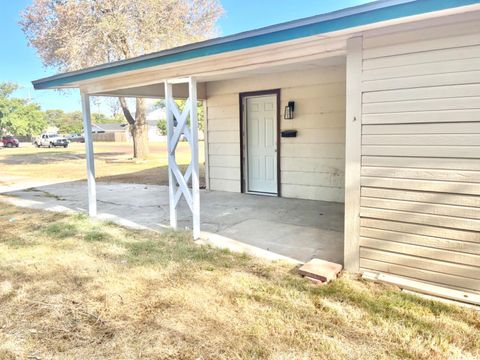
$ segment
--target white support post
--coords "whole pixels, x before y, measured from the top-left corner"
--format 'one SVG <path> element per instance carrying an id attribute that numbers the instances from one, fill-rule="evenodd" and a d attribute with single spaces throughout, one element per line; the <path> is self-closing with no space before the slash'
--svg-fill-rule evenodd
<path id="1" fill-rule="evenodd" d="M 82 112 L 86 155 L 87 167 L 88 196 L 88 208 L 89 216 L 93 217 L 97 216 L 96 191 L 95 171 L 94 162 L 94 156 L 92 136 L 91 120 L 90 103 L 89 95 L 85 93 L 81 92 Z"/>
<path id="2" fill-rule="evenodd" d="M 362 86 L 363 41 L 363 37 L 355 37 L 347 40 L 346 83 L 346 141 L 345 164 L 345 213 L 344 236 L 344 265 L 346 270 L 353 272 L 358 272 L 360 257 L 359 251 L 360 223 L 360 202 L 361 190 L 360 183 L 361 161 L 362 93 L 361 84 Z"/>
<path id="3" fill-rule="evenodd" d="M 197 106 L 197 94 L 196 81 L 192 78 L 177 80 L 165 80 L 165 87 L 166 112 L 167 120 L 167 134 L 169 185 L 170 223 L 172 228 L 177 229 L 177 206 L 180 199 L 183 195 L 192 212 L 193 218 L 193 238 L 197 240 L 200 236 L 200 202 L 199 179 L 198 127 Z M 183 135 L 186 138 L 190 146 L 191 152 L 191 162 L 184 175 L 180 170 L 176 161 L 175 154 L 178 143 Z M 189 96 L 181 113 L 173 97 L 172 84 L 184 83 L 188 82 Z M 192 191 L 188 187 L 188 182 L 192 179 Z M 190 126 L 187 125 L 190 118 Z"/>
<path id="4" fill-rule="evenodd" d="M 198 239 L 200 236 L 200 203 L 199 180 L 199 162 L 198 139 L 197 95 L 197 88 L 195 79 L 189 77 L 189 91 L 190 113 L 190 120 L 191 140 L 190 144 L 191 150 L 192 178 L 192 189 L 193 207 L 192 211 L 193 217 L 193 235 L 194 239 Z"/>
<path id="5" fill-rule="evenodd" d="M 204 168 L 205 176 L 205 186 L 206 190 L 210 190 L 210 180 L 209 157 L 209 144 L 208 131 L 209 133 L 208 126 L 208 107 L 207 100 L 203 100 L 202 103 L 203 114 L 204 122 L 203 126 L 204 140 L 204 162 L 205 170 Z"/>
<path id="6" fill-rule="evenodd" d="M 174 123 L 172 107 L 171 103 L 173 98 L 172 84 L 165 80 L 165 91 L 166 107 L 167 129 L 167 138 L 168 160 L 169 195 L 170 224 L 173 229 L 177 229 L 177 213 L 175 201 L 175 196 L 177 189 L 175 177 L 172 170 L 173 166 L 176 162 L 175 157 L 175 149 L 177 144 L 173 145 L 174 127 Z"/>

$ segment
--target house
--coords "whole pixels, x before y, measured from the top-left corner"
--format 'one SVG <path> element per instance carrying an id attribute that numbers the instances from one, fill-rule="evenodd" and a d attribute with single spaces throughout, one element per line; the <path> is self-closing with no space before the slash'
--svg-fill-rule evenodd
<path id="1" fill-rule="evenodd" d="M 132 140 L 129 125 L 124 123 L 107 123 L 105 124 L 92 124 L 92 133 L 94 134 L 93 141 L 102 141 L 125 142 L 131 142 Z M 160 118 L 157 116 L 162 115 L 155 111 L 147 113 L 147 121 L 146 121 L 148 141 L 153 142 L 166 142 L 166 136 L 162 135 L 157 125 Z M 164 109 L 162 114 L 165 114 Z"/>
<path id="2" fill-rule="evenodd" d="M 125 142 L 129 140 L 131 136 L 129 130 L 128 124 L 120 123 L 107 123 L 103 124 L 92 124 L 92 128 L 91 131 L 93 135 L 93 140 L 96 141 L 119 142 Z"/>
<path id="3" fill-rule="evenodd" d="M 166 120 L 166 109 L 162 108 L 157 108 L 148 112 L 146 120 L 147 124 L 148 134 L 148 140 L 156 142 L 166 142 L 167 138 L 160 130 L 157 123 L 161 120 Z"/>
<path id="4" fill-rule="evenodd" d="M 148 140 L 151 142 L 167 142 L 167 137 L 160 130 L 157 123 L 161 120 L 166 120 L 166 108 L 157 108 L 152 110 L 147 113 L 147 118 Z M 204 140 L 204 134 L 202 130 L 198 130 L 198 139 L 202 141 Z"/>
<path id="5" fill-rule="evenodd" d="M 171 227 L 177 227 L 177 204 L 183 195 L 192 212 L 194 237 L 200 237 L 199 182 L 196 100 L 203 100 L 206 107 L 206 178 L 208 190 L 263 195 L 266 202 L 275 196 L 344 203 L 344 266 L 348 271 L 368 273 L 378 278 L 403 284 L 408 288 L 480 304 L 480 2 L 472 0 L 386 0 L 238 34 L 179 47 L 139 57 L 54 76 L 33 82 L 36 89 L 81 88 L 85 123 L 90 126 L 89 96 L 122 95 L 166 98 L 167 108 Z M 193 162 L 184 175 L 175 163 L 175 146 L 183 131 L 191 143 Z M 96 215 L 95 185 L 91 139 L 87 139 L 90 213 Z M 186 110 L 181 114 L 173 98 L 188 98 Z M 189 178 L 193 181 L 191 190 L 187 185 Z"/>

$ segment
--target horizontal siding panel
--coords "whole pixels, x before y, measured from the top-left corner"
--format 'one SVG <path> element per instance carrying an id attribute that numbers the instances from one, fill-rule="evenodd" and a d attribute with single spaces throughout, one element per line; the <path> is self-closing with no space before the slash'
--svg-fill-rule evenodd
<path id="1" fill-rule="evenodd" d="M 365 104 L 363 106 L 363 114 L 383 114 L 419 111 L 430 111 L 453 110 L 457 109 L 461 110 L 468 109 L 480 109 L 480 97 L 459 97 L 457 98 L 434 99 L 416 100 L 411 100 L 392 102 L 384 102 Z"/>
<path id="2" fill-rule="evenodd" d="M 480 282 L 476 279 L 465 278 L 465 277 L 448 274 L 440 273 L 424 269 L 414 268 L 402 265 L 368 259 L 360 258 L 360 266 L 362 270 L 366 270 L 366 269 L 380 272 L 393 274 L 430 282 L 443 285 L 447 285 L 457 289 L 461 289 L 478 291 Z"/>
<path id="3" fill-rule="evenodd" d="M 346 90 L 346 84 L 344 80 L 340 82 L 333 83 L 327 84 L 318 84 L 306 86 L 296 87 L 289 87 L 281 89 L 281 98 L 282 102 L 290 101 L 292 98 L 311 99 L 317 99 L 323 97 L 341 96 L 345 96 Z"/>
<path id="4" fill-rule="evenodd" d="M 437 50 L 448 48 L 455 48 L 469 46 L 475 46 L 480 44 L 480 37 L 478 33 L 465 34 L 465 35 L 446 37 L 443 36 L 436 39 L 420 41 L 412 41 L 388 46 L 376 47 L 377 48 L 364 49 L 363 54 L 364 59 L 376 58 L 404 54 Z M 477 33 L 480 30 L 476 29 Z"/>
<path id="5" fill-rule="evenodd" d="M 338 144 L 282 144 L 281 153 L 285 156 L 299 158 L 344 158 L 345 154 L 345 146 L 343 142 Z"/>
<path id="6" fill-rule="evenodd" d="M 434 63 L 440 60 L 453 60 L 480 57 L 480 46 L 476 45 L 477 46 L 468 46 L 456 48 L 451 48 L 422 52 L 418 52 L 387 57 L 376 58 L 370 59 L 366 59 L 363 64 L 363 69 L 368 70 L 386 68 L 399 66 L 430 63 L 435 67 Z"/>
<path id="7" fill-rule="evenodd" d="M 464 13 L 442 18 L 430 19 L 427 22 L 415 22 L 407 24 L 402 24 L 385 28 L 381 28 L 367 32 L 364 41 L 364 48 L 377 48 L 386 46 L 390 46 L 394 44 L 403 44 L 409 42 L 425 41 L 448 37 L 466 35 L 480 31 L 478 23 L 479 16 L 475 13 Z"/>
<path id="8" fill-rule="evenodd" d="M 214 155 L 235 155 L 240 156 L 240 148 L 239 144 L 220 144 L 210 143 L 209 146 L 209 154 Z"/>
<path id="9" fill-rule="evenodd" d="M 286 156 L 282 154 L 281 159 L 281 167 L 282 171 L 300 171 L 304 172 L 325 173 L 337 173 L 344 174 L 345 163 L 345 159 L 332 159 L 310 158 L 302 159 L 302 161 L 298 161 L 298 158 L 290 157 Z"/>
<path id="10" fill-rule="evenodd" d="M 345 109 L 340 110 L 342 111 L 328 113 L 308 114 L 304 114 L 299 111 L 295 114 L 295 118 L 292 123 L 292 120 L 286 120 L 281 117 L 281 129 L 288 129 L 293 127 L 298 130 L 326 129 L 327 128 L 345 128 Z"/>
<path id="11" fill-rule="evenodd" d="M 240 135 L 239 131 L 211 131 L 209 128 L 208 137 L 208 141 L 211 143 L 240 143 Z"/>
<path id="12" fill-rule="evenodd" d="M 448 25 L 437 24 L 435 28 L 400 31 L 383 36 L 379 30 L 374 38 L 366 36 L 364 42 L 362 84 L 362 148 L 360 230 L 360 269 L 393 274 L 453 288 L 479 292 L 480 287 L 480 23 L 477 15 L 472 22 L 465 23 L 463 18 Z"/>
<path id="13" fill-rule="evenodd" d="M 446 193 L 457 194 L 480 195 L 480 186 L 477 184 L 464 183 L 440 181 L 413 180 L 409 179 L 382 178 L 362 176 L 361 179 L 361 185 L 364 186 L 381 188 L 426 191 Z"/>
<path id="14" fill-rule="evenodd" d="M 311 129 L 303 131 L 299 129 L 295 138 L 281 138 L 282 143 L 312 144 L 336 144 L 345 142 L 345 128 L 329 128 L 325 129 Z M 281 130 L 286 130 L 286 128 Z"/>
<path id="15" fill-rule="evenodd" d="M 299 185 L 319 186 L 334 187 L 344 187 L 344 174 L 340 172 L 334 173 L 316 173 L 308 172 L 286 171 L 282 170 L 281 175 L 282 184 Z"/>
<path id="16" fill-rule="evenodd" d="M 413 134 L 403 135 L 398 135 L 394 134 L 390 135 L 362 135 L 362 144 L 367 145 L 440 145 L 451 146 L 455 145 L 459 146 L 463 145 L 474 146 L 480 145 L 480 133 L 478 134 L 433 134 L 417 135 Z"/>
<path id="17" fill-rule="evenodd" d="M 236 168 L 240 168 L 240 157 L 238 156 L 224 155 L 214 155 L 210 154 L 209 157 L 209 166 L 214 167 L 225 167 Z"/>
<path id="18" fill-rule="evenodd" d="M 211 179 L 215 179 L 234 180 L 240 180 L 240 168 L 226 167 L 215 167 L 211 166 L 209 175 Z"/>
<path id="19" fill-rule="evenodd" d="M 239 95 L 234 93 L 228 93 L 226 94 L 218 94 L 213 96 L 209 96 L 207 101 L 207 105 L 209 108 L 212 107 L 235 106 L 233 105 L 239 106 Z"/>
<path id="20" fill-rule="evenodd" d="M 365 237 L 360 237 L 360 246 L 371 249 L 407 255 L 420 257 L 466 265 L 480 267 L 480 256 L 458 252 L 449 251 L 433 248 L 414 245 L 410 244 L 387 241 Z"/>
<path id="21" fill-rule="evenodd" d="M 310 99 L 295 99 L 295 110 L 302 114 L 312 114 L 340 112 L 344 111 L 346 107 L 345 97 L 339 96 L 327 98 L 319 98 L 314 101 Z M 286 102 L 281 104 L 281 110 L 288 104 Z"/>
<path id="22" fill-rule="evenodd" d="M 278 73 L 268 74 L 259 74 L 255 76 L 234 79 L 223 81 L 213 81 L 207 83 L 207 101 L 210 96 L 215 96 L 219 94 L 237 94 L 241 92 L 246 92 L 255 91 L 278 88 L 288 88 L 324 84 L 331 84 L 345 81 L 346 76 L 345 69 L 345 65 L 323 67 L 321 71 L 294 71 L 282 73 L 280 77 Z"/>
<path id="23" fill-rule="evenodd" d="M 450 205 L 409 201 L 386 199 L 379 198 L 361 197 L 361 206 L 371 208 L 405 211 L 410 212 L 435 215 L 456 217 L 480 220 L 480 208 L 474 207 L 467 207 Z"/>
<path id="24" fill-rule="evenodd" d="M 397 168 L 389 167 L 378 167 L 362 166 L 361 175 L 363 176 L 376 177 L 395 178 L 414 179 L 427 180 L 450 181 L 461 182 L 476 183 L 480 182 L 480 171 L 443 170 L 427 169 Z"/>
<path id="25" fill-rule="evenodd" d="M 377 229 L 373 228 L 361 227 L 360 232 L 360 237 L 383 240 L 386 242 L 390 242 L 410 244 L 430 248 L 447 250 L 448 252 L 453 251 L 459 253 L 465 253 L 475 257 L 477 265 L 480 260 L 480 244 L 476 243 L 453 240 L 435 237 L 412 234 L 401 232 Z"/>
<path id="26" fill-rule="evenodd" d="M 476 232 L 480 232 L 480 221 L 478 220 L 469 219 L 446 216 L 435 215 L 412 212 L 391 210 L 361 207 L 360 212 L 361 217 L 404 222 L 418 224 L 422 224 L 440 227 L 445 227 L 450 228 L 467 230 Z"/>
<path id="27" fill-rule="evenodd" d="M 210 107 L 214 107 L 231 106 L 235 105 L 240 106 L 240 97 L 237 92 L 232 92 L 230 93 L 220 93 L 213 95 L 209 96 L 207 100 L 207 106 Z"/>
<path id="28" fill-rule="evenodd" d="M 476 290 L 480 290 L 480 268 L 476 266 L 471 266 L 442 261 L 395 253 L 366 248 L 360 248 L 360 255 L 361 258 L 379 261 L 422 269 L 428 269 L 436 272 L 464 277 L 469 279 L 477 279 Z"/>
<path id="29" fill-rule="evenodd" d="M 385 145 L 381 146 L 371 145 L 362 145 L 362 155 L 385 156 L 411 156 L 428 157 L 473 158 L 480 158 L 480 146 L 397 146 L 393 145 L 389 146 Z"/>
<path id="30" fill-rule="evenodd" d="M 380 114 L 364 114 L 362 117 L 362 124 L 397 124 L 420 123 L 431 123 L 446 122 L 450 123 L 457 122 L 476 122 L 480 121 L 480 110 L 476 109 L 468 109 L 466 110 L 456 110 L 434 111 L 429 111 L 421 112 L 423 111 L 398 113 Z"/>
<path id="31" fill-rule="evenodd" d="M 211 119 L 209 116 L 208 121 L 208 131 L 238 131 L 238 133 L 240 129 L 240 125 L 239 118 L 235 118 L 229 117 L 218 119 Z"/>
<path id="32" fill-rule="evenodd" d="M 216 191 L 236 192 L 240 192 L 240 180 L 234 180 L 214 179 L 210 179 L 210 189 Z"/>
<path id="33" fill-rule="evenodd" d="M 367 227 L 392 231 L 395 231 L 441 238 L 470 242 L 480 243 L 480 232 L 462 230 L 445 228 L 433 226 L 386 220 L 361 218 L 360 222 L 362 227 Z"/>
<path id="34" fill-rule="evenodd" d="M 363 104 L 412 100 L 435 99 L 480 96 L 480 84 L 462 84 L 458 85 L 417 88 L 369 92 L 363 94 Z M 478 60 L 480 63 L 480 58 Z"/>
<path id="35" fill-rule="evenodd" d="M 480 196 L 464 195 L 441 193 L 422 191 L 413 191 L 390 189 L 367 187 L 362 187 L 361 192 L 361 197 L 381 198 L 385 199 L 400 200 L 421 202 L 439 204 L 464 206 L 469 207 L 476 207 L 480 208 Z"/>
<path id="36" fill-rule="evenodd" d="M 414 76 L 399 78 L 378 80 L 364 81 L 362 86 L 364 91 L 368 92 L 371 91 L 379 91 L 410 88 L 416 88 L 437 86 L 441 86 L 463 84 L 472 84 L 480 82 L 480 71 L 464 71 L 466 72 L 447 73 L 428 75 Z"/>
<path id="37" fill-rule="evenodd" d="M 282 184 L 281 191 L 282 197 L 289 198 L 295 198 L 316 200 L 334 202 L 344 202 L 344 187 L 331 187 L 313 186 L 293 184 Z"/>
<path id="38" fill-rule="evenodd" d="M 406 157 L 384 156 L 362 156 L 362 165 L 365 166 L 391 167 L 404 168 L 419 168 L 424 169 L 428 168 L 433 169 L 458 170 L 480 171 L 480 158 L 443 158 L 421 157 Z"/>
<path id="39" fill-rule="evenodd" d="M 480 57 L 478 58 L 471 58 L 455 60 L 451 60 L 441 61 L 445 59 L 440 58 L 434 63 L 418 64 L 406 65 L 391 67 L 369 70 L 364 70 L 362 76 L 363 81 L 364 81 L 399 78 L 403 77 L 436 74 L 470 71 L 480 70 Z"/>
<path id="40" fill-rule="evenodd" d="M 406 134 L 480 134 L 480 121 L 474 122 L 445 122 L 441 123 L 435 122 L 433 127 L 432 125 L 432 121 L 429 122 L 425 121 L 425 123 L 395 124 L 366 124 L 362 125 L 362 135 L 383 135 Z M 434 117 L 427 114 L 425 118 L 433 120 Z M 446 116 L 451 118 L 451 115 Z M 406 118 L 402 115 L 404 120 Z"/>
<path id="41" fill-rule="evenodd" d="M 225 105 L 227 106 L 212 107 L 208 106 L 208 116 L 209 120 L 212 120 L 228 118 L 235 118 L 239 119 L 239 106 L 237 105 Z"/>

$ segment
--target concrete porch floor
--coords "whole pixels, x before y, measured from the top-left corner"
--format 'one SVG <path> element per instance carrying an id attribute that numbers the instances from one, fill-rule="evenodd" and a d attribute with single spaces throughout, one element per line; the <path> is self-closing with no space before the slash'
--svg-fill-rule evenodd
<path id="1" fill-rule="evenodd" d="M 221 239 L 230 239 L 300 261 L 305 262 L 314 257 L 343 264 L 343 204 L 339 203 L 271 197 L 212 191 L 201 191 L 201 220 L 202 236 L 217 236 Z M 98 183 L 97 188 L 98 210 L 99 218 L 112 220 L 128 226 L 149 228 L 156 230 L 167 229 L 169 224 L 168 187 L 138 184 Z M 87 182 L 79 181 L 42 186 L 23 190 L 3 192 L 4 196 L 10 196 L 6 200 L 17 205 L 65 212 L 72 211 L 87 211 Z M 191 228 L 191 216 L 185 202 L 181 200 L 178 216 L 179 228 Z"/>

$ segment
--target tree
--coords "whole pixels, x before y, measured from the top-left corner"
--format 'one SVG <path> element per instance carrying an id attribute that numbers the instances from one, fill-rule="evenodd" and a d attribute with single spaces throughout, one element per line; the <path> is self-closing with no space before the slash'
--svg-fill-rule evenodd
<path id="1" fill-rule="evenodd" d="M 157 123 L 157 127 L 159 130 L 161 135 L 166 135 L 167 133 L 167 123 L 166 119 L 160 119 Z"/>
<path id="2" fill-rule="evenodd" d="M 81 133 L 83 128 L 83 124 L 82 115 L 80 111 L 69 112 L 65 112 L 59 109 L 54 109 L 52 110 L 46 110 L 45 114 L 48 125 L 51 126 L 57 127 L 60 133 Z"/>
<path id="3" fill-rule="evenodd" d="M 18 89 L 18 85 L 11 83 L 0 83 L 0 132 L 12 133 L 20 136 L 40 133 L 46 127 L 47 123 L 45 117 L 38 104 L 29 101 L 25 99 L 12 97 L 14 91 Z"/>
<path id="4" fill-rule="evenodd" d="M 205 114 L 202 101 L 197 101 L 197 111 L 198 129 L 203 132 L 205 119 Z M 160 119 L 157 125 L 162 135 L 166 135 L 166 119 Z M 166 107 L 165 100 L 157 100 L 153 105 L 153 109 L 165 109 Z M 180 112 L 183 112 L 186 104 L 186 100 L 182 99 L 175 100 Z M 186 123 L 190 126 L 189 122 Z"/>
<path id="5" fill-rule="evenodd" d="M 120 60 L 188 43 L 202 40 L 214 34 L 216 21 L 223 12 L 218 0 L 84 0 L 80 1 L 56 0 L 34 0 L 32 5 L 23 12 L 20 24 L 31 46 L 35 47 L 45 66 L 54 67 L 62 71 L 72 71 L 102 63 Z M 146 122 L 146 105 L 144 99 L 135 99 L 135 112 L 130 111 L 126 98 L 119 97 L 119 101 L 124 115 L 129 124 L 133 139 L 134 157 L 141 158 L 148 156 Z"/>
<path id="6" fill-rule="evenodd" d="M 54 109 L 52 110 L 47 110 L 45 113 L 46 120 L 49 126 L 57 127 L 60 133 L 81 133 L 83 130 L 83 124 L 82 113 L 79 111 L 69 112 L 65 112 L 59 109 Z M 121 115 L 114 116 L 110 117 L 104 114 L 100 113 L 92 113 L 91 115 L 93 123 L 97 124 L 114 123 L 125 123 L 125 118 Z"/>

